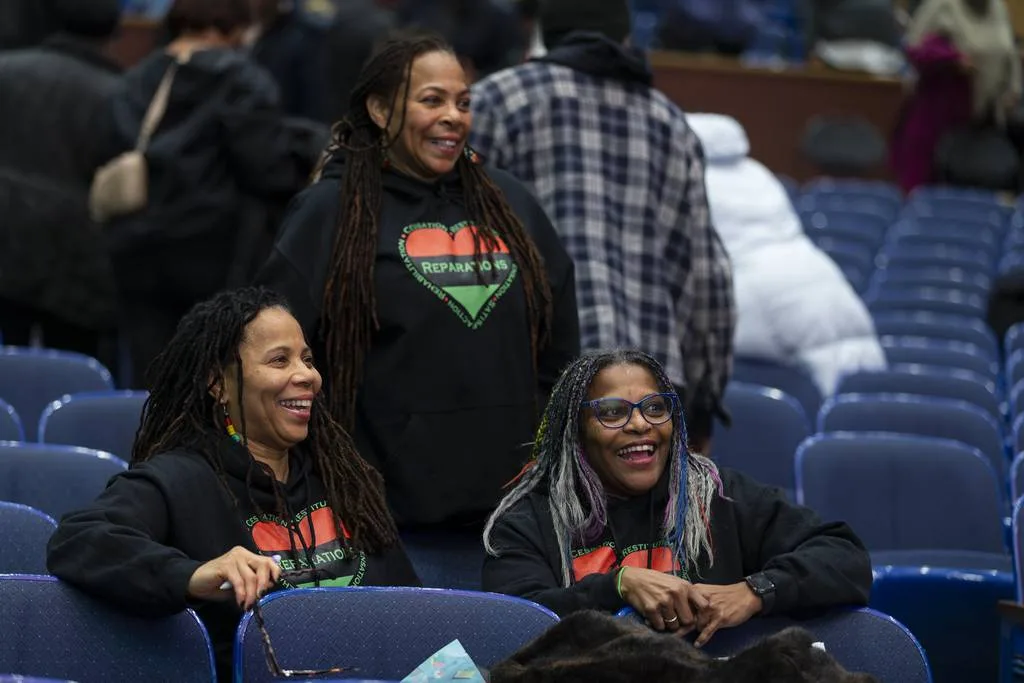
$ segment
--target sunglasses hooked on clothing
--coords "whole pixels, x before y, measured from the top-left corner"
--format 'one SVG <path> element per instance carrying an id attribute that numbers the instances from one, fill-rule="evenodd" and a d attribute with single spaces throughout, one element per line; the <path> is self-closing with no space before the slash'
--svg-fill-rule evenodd
<path id="1" fill-rule="evenodd" d="M 605 427 L 611 429 L 620 429 L 626 426 L 632 418 L 634 409 L 639 409 L 641 415 L 650 425 L 655 426 L 663 424 L 671 419 L 678 409 L 679 403 L 679 398 L 677 394 L 668 392 L 649 395 L 635 403 L 622 398 L 609 397 L 583 402 L 580 408 L 590 408 L 598 421 Z"/>

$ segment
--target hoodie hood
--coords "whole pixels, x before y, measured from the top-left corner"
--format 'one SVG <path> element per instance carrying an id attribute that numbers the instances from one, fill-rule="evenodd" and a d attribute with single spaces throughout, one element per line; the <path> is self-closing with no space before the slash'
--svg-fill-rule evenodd
<path id="1" fill-rule="evenodd" d="M 707 161 L 713 163 L 738 161 L 750 155 L 750 144 L 742 125 L 735 119 L 725 115 L 704 113 L 686 114 L 687 123 L 701 141 Z"/>
<path id="2" fill-rule="evenodd" d="M 615 42 L 598 32 L 573 32 L 536 61 L 558 64 L 600 78 L 640 84 L 649 87 L 653 85 L 653 75 L 643 52 Z"/>
<path id="3" fill-rule="evenodd" d="M 382 173 L 382 183 L 386 192 L 404 200 L 418 200 L 436 198 L 461 201 L 464 195 L 460 173 L 455 170 L 433 181 L 427 181 L 411 177 L 386 167 Z M 320 179 L 341 183 L 347 164 L 347 155 L 343 152 L 338 152 L 325 164 Z"/>
<path id="4" fill-rule="evenodd" d="M 289 470 L 287 482 L 277 482 L 267 467 L 256 461 L 245 447 L 229 439 L 224 439 L 221 444 L 220 453 L 229 484 L 237 496 L 236 486 L 241 485 L 241 491 L 245 492 L 247 479 L 251 487 L 253 502 L 265 510 L 274 510 L 277 506 L 277 495 L 281 496 L 290 511 L 300 510 L 307 503 L 308 489 L 308 482 L 312 469 L 312 459 L 301 445 L 291 449 L 289 456 Z"/>
<path id="5" fill-rule="evenodd" d="M 749 157 L 749 141 L 742 126 L 734 118 L 716 114 L 686 114 L 687 122 L 700 140 L 707 160 L 705 180 L 709 205 L 715 227 L 731 258 L 739 260 L 765 246 L 796 241 L 809 242 L 803 232 L 801 223 L 781 182 L 761 163 Z"/>

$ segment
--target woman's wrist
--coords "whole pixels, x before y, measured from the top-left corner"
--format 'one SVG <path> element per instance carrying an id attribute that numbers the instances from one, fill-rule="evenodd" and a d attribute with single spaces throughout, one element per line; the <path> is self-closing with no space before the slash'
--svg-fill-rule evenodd
<path id="1" fill-rule="evenodd" d="M 627 568 L 628 567 L 623 566 L 618 570 L 616 578 L 616 590 L 618 595 L 621 599 L 625 599 L 623 592 L 623 577 Z"/>

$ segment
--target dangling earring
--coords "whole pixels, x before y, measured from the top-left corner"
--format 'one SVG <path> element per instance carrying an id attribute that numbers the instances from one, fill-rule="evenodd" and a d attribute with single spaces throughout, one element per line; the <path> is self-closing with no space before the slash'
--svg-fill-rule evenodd
<path id="1" fill-rule="evenodd" d="M 222 406 L 224 418 L 224 421 L 227 433 L 231 439 L 237 443 L 241 443 L 241 437 L 237 432 L 230 417 L 227 404 L 223 402 Z"/>
<path id="2" fill-rule="evenodd" d="M 474 165 L 478 165 L 482 163 L 481 156 L 472 148 L 467 144 L 464 147 L 463 154 L 468 161 Z"/>

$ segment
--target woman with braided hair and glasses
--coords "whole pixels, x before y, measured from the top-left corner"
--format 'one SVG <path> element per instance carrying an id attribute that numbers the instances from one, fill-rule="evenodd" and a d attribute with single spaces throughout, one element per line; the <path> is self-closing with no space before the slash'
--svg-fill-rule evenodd
<path id="1" fill-rule="evenodd" d="M 483 571 L 483 589 L 531 599 L 562 615 L 585 609 L 613 612 L 632 606 L 653 628 L 684 634 L 696 630 L 698 646 L 704 644 L 717 629 L 740 625 L 757 614 L 789 614 L 840 605 L 866 605 L 872 580 L 869 556 L 860 540 L 845 523 L 822 523 L 811 510 L 789 503 L 780 490 L 761 485 L 735 470 L 719 469 L 711 460 L 687 450 L 685 425 L 679 400 L 658 362 L 645 354 L 628 350 L 588 353 L 570 365 L 555 386 L 534 445 L 534 457 L 488 521 L 483 538 L 488 554 Z"/>
<path id="2" fill-rule="evenodd" d="M 275 248 L 257 281 L 285 294 L 324 365 L 325 392 L 331 412 L 352 434 L 362 455 L 384 475 L 388 501 L 401 527 L 470 529 L 474 540 L 507 483 L 524 464 L 540 411 L 560 370 L 580 351 L 573 266 L 543 210 L 523 185 L 502 171 L 486 168 L 467 145 L 471 124 L 470 91 L 464 71 L 449 45 L 436 37 L 394 38 L 369 59 L 352 94 L 348 116 L 338 123 L 312 185 L 293 201 Z"/>
<path id="3" fill-rule="evenodd" d="M 360 458 L 348 436 L 326 409 L 320 392 L 321 379 L 301 329 L 280 296 L 265 289 L 250 288 L 221 294 L 197 306 L 182 319 L 172 340 L 151 366 L 152 387 L 133 448 L 131 469 L 113 478 L 91 508 L 65 515 L 48 546 L 48 568 L 53 574 L 110 603 L 137 614 L 159 616 L 194 607 L 210 633 L 220 681 L 230 680 L 234 635 L 243 610 L 251 607 L 262 594 L 277 587 L 360 585 L 420 585 L 401 545 L 385 502 L 381 476 Z"/>

